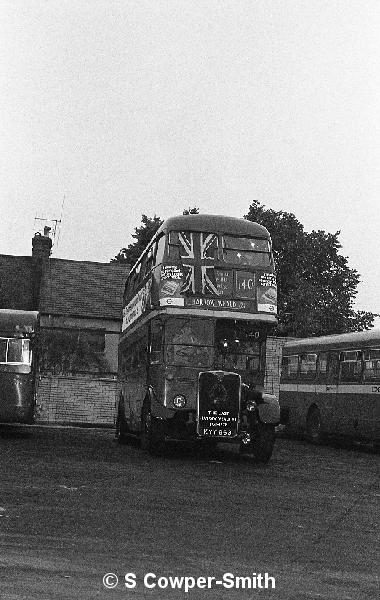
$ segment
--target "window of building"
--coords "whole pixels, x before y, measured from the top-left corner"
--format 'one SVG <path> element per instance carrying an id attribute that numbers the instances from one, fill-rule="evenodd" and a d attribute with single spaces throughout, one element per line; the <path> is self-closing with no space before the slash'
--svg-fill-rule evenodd
<path id="1" fill-rule="evenodd" d="M 41 343 L 42 349 L 41 364 L 43 371 L 49 371 L 55 374 L 82 373 L 90 372 L 93 373 L 102 373 L 110 371 L 110 366 L 105 356 L 105 332 L 101 330 L 99 331 L 83 329 L 72 329 L 68 330 L 54 329 L 50 329 L 41 332 Z"/>

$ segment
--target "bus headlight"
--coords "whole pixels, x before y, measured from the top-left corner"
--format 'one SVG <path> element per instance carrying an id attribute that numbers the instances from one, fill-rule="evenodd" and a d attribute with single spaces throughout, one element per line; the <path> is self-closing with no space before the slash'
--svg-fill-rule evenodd
<path id="1" fill-rule="evenodd" d="M 177 408 L 184 408 L 186 405 L 186 398 L 182 395 L 178 395 L 174 397 L 173 401 L 173 405 Z"/>

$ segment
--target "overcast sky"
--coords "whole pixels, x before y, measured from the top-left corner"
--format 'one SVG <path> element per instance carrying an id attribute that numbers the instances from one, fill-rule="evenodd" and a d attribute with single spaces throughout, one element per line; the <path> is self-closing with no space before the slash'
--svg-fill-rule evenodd
<path id="1" fill-rule="evenodd" d="M 30 255 L 35 216 L 59 219 L 65 198 L 59 242 L 54 249 L 53 257 L 108 262 L 130 238 L 143 213 L 164 218 L 196 205 L 203 212 L 243 217 L 253 199 L 258 199 L 268 207 L 294 213 L 307 230 L 341 231 L 342 252 L 362 276 L 356 307 L 380 313 L 380 215 L 380 1 L 312 0 L 160 0 L 86 1 L 0 0 L 0 253 Z"/>

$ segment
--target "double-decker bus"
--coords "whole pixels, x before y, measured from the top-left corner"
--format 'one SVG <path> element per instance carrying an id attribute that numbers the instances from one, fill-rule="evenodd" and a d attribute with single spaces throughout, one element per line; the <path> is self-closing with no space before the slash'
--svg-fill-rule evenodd
<path id="1" fill-rule="evenodd" d="M 280 388 L 281 421 L 289 433 L 304 433 L 311 442 L 320 443 L 324 436 L 346 436 L 358 440 L 373 442 L 378 445 L 380 438 L 380 330 L 367 331 L 295 340 L 286 343 L 283 348 L 282 370 Z"/>
<path id="2" fill-rule="evenodd" d="M 38 313 L 33 311 L 27 311 L 0 309 L 0 423 L 33 423 L 34 417 L 34 385 L 35 373 L 32 347 L 38 321 Z"/>
<path id="3" fill-rule="evenodd" d="M 279 421 L 279 404 L 275 396 L 264 393 L 265 352 L 267 332 L 276 324 L 276 280 L 270 237 L 267 230 L 259 224 L 231 217 L 204 215 L 187 215 L 170 218 L 164 222 L 129 274 L 125 287 L 122 328 L 119 345 L 119 378 L 121 391 L 117 409 L 116 436 L 121 441 L 128 435 L 139 434 L 143 448 L 154 454 L 162 451 L 165 442 L 171 440 L 205 440 L 205 445 L 223 441 L 240 441 L 241 448 L 263 463 L 270 459 L 275 437 L 275 427 Z"/>

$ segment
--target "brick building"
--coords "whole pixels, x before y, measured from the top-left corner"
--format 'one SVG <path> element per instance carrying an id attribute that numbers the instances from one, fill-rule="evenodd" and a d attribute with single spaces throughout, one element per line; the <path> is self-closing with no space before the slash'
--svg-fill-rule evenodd
<path id="1" fill-rule="evenodd" d="M 116 396 L 117 358 L 117 347 L 121 316 L 122 293 L 128 270 L 127 266 L 116 263 L 100 263 L 50 258 L 52 242 L 46 229 L 43 235 L 36 234 L 32 241 L 32 257 L 0 255 L 0 308 L 31 310 L 38 310 L 40 314 L 39 359 L 36 386 L 37 422 L 51 423 L 109 425 L 113 423 Z"/>

